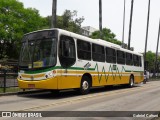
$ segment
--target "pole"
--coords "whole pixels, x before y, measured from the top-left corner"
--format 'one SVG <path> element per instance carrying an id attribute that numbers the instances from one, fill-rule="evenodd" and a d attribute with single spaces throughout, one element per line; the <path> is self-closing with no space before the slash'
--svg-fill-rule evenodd
<path id="1" fill-rule="evenodd" d="M 52 7 L 52 14 L 51 23 L 51 27 L 54 28 L 56 27 L 56 16 L 57 4 L 57 0 L 53 0 Z"/>
<path id="2" fill-rule="evenodd" d="M 99 25 L 100 35 L 101 40 L 102 38 L 102 0 L 99 0 Z"/>
<path id="3" fill-rule="evenodd" d="M 123 19 L 123 26 L 122 39 L 122 48 L 124 48 L 124 35 L 125 23 L 125 2 L 127 1 L 124 0 L 124 6 Z"/>
<path id="4" fill-rule="evenodd" d="M 154 75 L 154 77 L 157 70 L 157 62 L 158 50 L 159 43 L 160 31 L 160 19 L 159 22 L 159 26 L 158 35 L 157 42 L 156 55 L 155 66 Z"/>
<path id="5" fill-rule="evenodd" d="M 6 90 L 6 74 L 7 70 L 5 68 L 3 72 L 4 72 L 4 82 L 3 91 L 5 94 Z"/>
<path id="6" fill-rule="evenodd" d="M 133 6 L 134 0 L 132 0 L 131 3 L 131 7 L 130 18 L 129 31 L 128 44 L 128 48 L 130 51 L 130 44 L 131 38 L 131 34 L 132 22 L 133 10 Z"/>
<path id="7" fill-rule="evenodd" d="M 144 69 L 146 70 L 147 69 L 146 66 L 146 54 L 147 48 L 148 34 L 149 23 L 150 9 L 150 0 L 148 2 L 148 12 L 147 23 L 146 34 L 145 45 L 144 58 L 144 62 L 145 64 Z"/>

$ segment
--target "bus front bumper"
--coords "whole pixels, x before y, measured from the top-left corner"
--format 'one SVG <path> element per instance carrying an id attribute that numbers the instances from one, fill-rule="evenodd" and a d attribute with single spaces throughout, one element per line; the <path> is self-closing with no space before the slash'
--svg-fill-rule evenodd
<path id="1" fill-rule="evenodd" d="M 58 89 L 58 83 L 57 78 L 51 78 L 43 80 L 37 80 L 33 81 L 27 80 L 22 80 L 18 78 L 17 77 L 18 83 L 19 88 L 24 89 Z"/>

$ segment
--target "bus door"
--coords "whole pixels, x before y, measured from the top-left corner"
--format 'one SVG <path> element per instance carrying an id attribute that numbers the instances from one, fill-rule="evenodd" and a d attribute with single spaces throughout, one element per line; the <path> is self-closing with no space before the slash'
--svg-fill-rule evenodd
<path id="1" fill-rule="evenodd" d="M 61 77 L 58 84 L 58 88 L 63 89 L 73 88 L 77 88 L 78 86 L 77 79 L 76 75 L 77 77 L 76 64 L 76 57 L 75 42 L 73 38 L 68 36 L 62 35 L 60 37 L 59 57 L 60 63 L 62 68 L 61 73 Z"/>

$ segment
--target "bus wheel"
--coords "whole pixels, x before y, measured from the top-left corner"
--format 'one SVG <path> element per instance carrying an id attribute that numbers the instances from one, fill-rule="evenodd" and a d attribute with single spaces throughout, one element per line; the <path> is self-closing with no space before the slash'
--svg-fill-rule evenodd
<path id="1" fill-rule="evenodd" d="M 130 88 L 133 87 L 134 83 L 134 77 L 132 76 L 130 76 L 129 85 L 128 85 Z"/>
<path id="2" fill-rule="evenodd" d="M 91 85 L 89 78 L 87 76 L 83 76 L 81 82 L 80 90 L 80 94 L 84 95 L 89 93 Z"/>

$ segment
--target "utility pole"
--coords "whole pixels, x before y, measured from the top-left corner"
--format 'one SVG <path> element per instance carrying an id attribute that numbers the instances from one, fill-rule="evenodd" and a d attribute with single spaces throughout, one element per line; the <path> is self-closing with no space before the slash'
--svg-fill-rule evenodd
<path id="1" fill-rule="evenodd" d="M 123 19 L 123 26 L 122 39 L 122 48 L 124 48 L 124 35 L 125 23 L 125 2 L 127 1 L 124 0 L 124 6 Z"/>
<path id="2" fill-rule="evenodd" d="M 160 18 L 159 21 L 159 26 L 158 35 L 157 42 L 156 55 L 155 66 L 154 75 L 154 77 L 157 70 L 157 62 L 158 50 L 159 43 L 160 31 Z"/>
<path id="3" fill-rule="evenodd" d="M 102 0 L 99 0 L 99 25 L 100 35 L 101 40 L 102 38 Z"/>
<path id="4" fill-rule="evenodd" d="M 144 70 L 148 69 L 146 67 L 146 54 L 147 48 L 148 34 L 149 23 L 150 9 L 150 0 L 149 0 L 148 5 L 148 13 L 147 22 L 146 35 L 145 45 L 144 58 L 144 65 L 145 63 Z"/>
<path id="5" fill-rule="evenodd" d="M 130 51 L 130 44 L 131 38 L 131 34 L 132 22 L 132 18 L 133 14 L 132 16 L 133 12 L 133 6 L 134 0 L 132 0 L 131 3 L 131 7 L 130 18 L 129 31 L 128 44 L 128 48 Z"/>
<path id="6" fill-rule="evenodd" d="M 51 28 L 55 28 L 56 26 L 56 18 L 57 4 L 57 0 L 53 0 L 52 5 L 52 13 L 51 24 Z"/>

